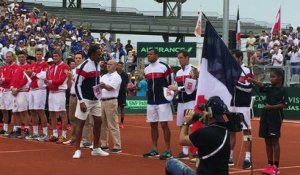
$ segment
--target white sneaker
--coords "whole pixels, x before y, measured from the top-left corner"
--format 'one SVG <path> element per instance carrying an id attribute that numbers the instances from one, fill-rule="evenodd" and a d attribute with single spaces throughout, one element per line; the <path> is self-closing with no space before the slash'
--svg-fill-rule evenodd
<path id="1" fill-rule="evenodd" d="M 96 148 L 92 150 L 91 153 L 92 156 L 107 156 L 110 154 L 104 151 L 100 148 Z"/>
<path id="2" fill-rule="evenodd" d="M 73 159 L 79 159 L 81 156 L 81 150 L 76 150 L 73 156 Z"/>

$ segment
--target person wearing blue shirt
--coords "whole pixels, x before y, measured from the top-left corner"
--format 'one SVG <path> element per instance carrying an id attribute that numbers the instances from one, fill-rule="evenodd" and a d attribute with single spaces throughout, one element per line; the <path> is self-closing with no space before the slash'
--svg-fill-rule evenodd
<path id="1" fill-rule="evenodd" d="M 144 77 L 144 75 L 143 77 L 142 75 L 138 77 L 139 81 L 137 85 L 136 97 L 137 96 L 146 96 L 147 86 L 147 82 Z"/>

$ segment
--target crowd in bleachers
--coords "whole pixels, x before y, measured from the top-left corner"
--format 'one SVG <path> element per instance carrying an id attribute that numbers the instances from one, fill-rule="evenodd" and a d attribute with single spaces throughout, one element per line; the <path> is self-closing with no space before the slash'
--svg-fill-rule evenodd
<path id="1" fill-rule="evenodd" d="M 44 59 L 50 63 L 52 60 L 52 52 L 58 48 L 63 52 L 63 57 L 64 61 L 70 63 L 73 58 L 74 60 L 74 54 L 81 51 L 86 59 L 88 57 L 87 53 L 90 45 L 95 44 L 99 44 L 103 52 L 102 55 L 102 64 L 105 69 L 105 63 L 110 59 L 116 60 L 116 62 L 121 61 L 126 64 L 126 71 L 135 79 L 135 72 L 137 60 L 137 54 L 129 39 L 125 47 L 118 37 L 116 41 L 107 33 L 100 33 L 98 38 L 94 38 L 88 28 L 84 26 L 75 26 L 70 19 L 59 18 L 53 15 L 49 16 L 46 11 L 42 12 L 39 8 L 34 7 L 31 9 L 27 9 L 26 5 L 23 1 L 18 3 L 10 3 L 3 1 L 0 7 L 1 18 L 0 27 L 0 53 L 1 57 L 0 61 L 1 65 L 5 62 L 5 56 L 8 51 L 12 51 L 16 55 L 18 51 L 25 50 L 27 53 L 27 62 L 30 63 L 35 61 L 35 48 L 43 48 Z"/>
<path id="2" fill-rule="evenodd" d="M 137 55 L 129 39 L 124 47 L 119 38 L 115 41 L 108 33 L 100 33 L 99 38 L 94 38 L 88 28 L 83 26 L 75 26 L 72 21 L 57 17 L 53 15 L 49 16 L 47 12 L 34 7 L 31 9 L 26 8 L 26 3 L 22 2 L 16 2 L 0 1 L 0 14 L 1 18 L 0 25 L 0 82 L 1 108 L 3 116 L 3 127 L 0 133 L 14 138 L 19 131 L 20 127 L 16 118 L 11 117 L 11 130 L 9 126 L 8 114 L 11 112 L 11 107 L 2 105 L 2 102 L 12 100 L 12 95 L 20 94 L 23 90 L 27 93 L 32 90 L 46 90 L 48 86 L 47 93 L 50 93 L 49 87 L 52 82 L 39 74 L 44 73 L 48 79 L 51 74 L 51 64 L 61 55 L 62 62 L 68 64 L 68 69 L 64 70 L 62 74 L 66 74 L 65 81 L 74 80 L 73 70 L 79 65 L 75 55 L 82 56 L 84 60 L 89 58 L 88 53 L 91 46 L 97 45 L 101 50 L 101 57 L 100 62 L 102 75 L 107 74 L 106 65 L 109 60 L 113 60 L 117 63 L 122 65 L 126 62 L 126 72 L 128 75 L 130 82 L 121 89 L 125 89 L 128 96 L 146 96 L 146 83 L 145 79 L 137 69 Z M 38 137 L 37 125 L 33 123 L 33 135 L 29 135 L 29 126 L 30 120 L 26 109 L 24 112 L 25 119 L 21 121 L 25 126 L 25 138 L 37 140 L 44 140 L 47 138 L 52 139 L 47 134 L 47 126 L 42 121 L 43 129 L 43 133 Z M 9 80 L 21 83 L 27 82 L 18 88 L 8 84 Z M 71 95 L 70 86 L 68 89 L 64 88 L 62 90 L 67 92 L 66 101 L 68 108 L 68 100 Z M 21 72 L 19 79 L 15 80 L 14 73 Z M 53 140 L 62 143 L 55 132 L 56 136 Z M 63 130 L 63 142 L 66 141 L 66 135 Z M 19 110 L 12 110 L 15 117 Z M 34 72 L 40 69 L 38 75 Z M 54 75 L 58 68 L 54 68 Z M 30 115 L 34 115 L 31 110 Z M 66 126 L 62 126 L 64 130 Z M 7 95 L 7 98 L 3 94 Z M 16 102 L 9 105 L 10 106 Z"/>
<path id="3" fill-rule="evenodd" d="M 264 71 L 262 67 L 264 66 L 266 67 L 271 66 L 290 67 L 284 71 L 293 77 L 298 77 L 298 81 L 299 83 L 300 65 L 300 52 L 299 48 L 300 30 L 298 26 L 296 32 L 293 27 L 290 27 L 288 32 L 284 31 L 280 33 L 269 34 L 264 31 L 257 37 L 251 32 L 249 32 L 249 36 L 246 40 L 247 60 L 248 66 L 254 66 L 254 73 L 258 79 L 263 79 Z"/>

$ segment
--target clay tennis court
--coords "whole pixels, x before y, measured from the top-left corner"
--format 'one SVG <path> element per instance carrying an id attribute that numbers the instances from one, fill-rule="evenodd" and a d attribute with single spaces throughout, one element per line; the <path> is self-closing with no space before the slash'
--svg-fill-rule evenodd
<path id="1" fill-rule="evenodd" d="M 107 157 L 91 157 L 89 149 L 83 149 L 82 158 L 78 160 L 71 159 L 74 152 L 74 147 L 69 145 L 59 145 L 54 143 L 31 141 L 16 139 L 11 139 L 3 137 L 0 138 L 0 175 L 24 175 L 28 174 L 33 175 L 81 175 L 85 174 L 92 175 L 96 174 L 107 175 L 164 175 L 164 171 L 165 161 L 154 159 L 143 158 L 142 154 L 149 150 L 151 146 L 150 135 L 150 127 L 145 121 L 145 116 L 128 116 L 125 120 L 125 127 L 121 130 L 123 149 L 123 153 L 117 154 L 112 154 Z M 299 133 L 300 123 L 290 121 L 283 123 L 281 143 L 281 156 L 280 169 L 281 175 L 293 175 L 300 174 L 300 131 Z M 253 121 L 253 162 L 253 168 L 254 174 L 260 174 L 261 170 L 266 163 L 264 140 L 257 137 L 258 120 Z M 243 151 L 239 156 L 241 145 L 241 134 L 238 141 L 235 152 L 235 164 L 239 164 L 230 169 L 230 174 L 251 174 L 249 170 L 244 170 L 241 168 L 244 155 Z M 173 155 L 177 155 L 181 149 L 178 144 L 179 128 L 175 126 L 175 121 L 170 124 L 171 125 Z M 161 129 L 160 132 L 160 151 L 163 151 L 163 139 Z M 186 161 L 190 166 L 195 166 L 187 161 Z"/>

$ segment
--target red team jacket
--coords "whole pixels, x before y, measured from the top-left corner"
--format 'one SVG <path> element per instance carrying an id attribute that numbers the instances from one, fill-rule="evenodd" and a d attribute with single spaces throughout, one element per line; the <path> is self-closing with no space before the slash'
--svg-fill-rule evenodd
<path id="1" fill-rule="evenodd" d="M 46 77 L 47 80 L 51 80 L 52 81 L 50 85 L 48 85 L 49 90 L 51 91 L 66 90 L 67 88 L 66 79 L 67 81 L 67 75 L 69 70 L 69 66 L 65 63 L 61 62 L 58 66 L 56 71 L 55 73 L 55 68 L 56 64 L 51 65 L 51 66 L 48 71 Z"/>
<path id="2" fill-rule="evenodd" d="M 32 83 L 31 81 L 30 88 L 32 89 L 36 89 L 43 88 L 45 87 L 38 87 L 40 86 L 38 82 L 39 78 L 36 76 L 43 71 L 47 71 L 49 68 L 49 64 L 47 62 L 43 61 L 41 62 L 35 62 L 31 64 L 31 68 L 33 72 L 32 73 L 31 77 Z"/>
<path id="3" fill-rule="evenodd" d="M 27 78 L 24 71 L 30 69 L 31 66 L 29 64 L 26 64 L 22 65 L 17 65 L 17 66 L 14 71 L 13 74 L 13 76 L 11 80 L 11 88 L 16 88 L 20 90 L 21 91 L 27 91 L 29 90 L 29 86 L 26 86 L 27 82 L 28 84 L 28 78 L 30 77 Z"/>
<path id="4" fill-rule="evenodd" d="M 4 64 L 1 68 L 1 73 L 2 87 L 5 89 L 10 89 L 11 87 L 11 81 L 14 75 L 15 70 L 17 69 L 18 65 L 14 63 L 10 64 L 12 65 Z"/>

